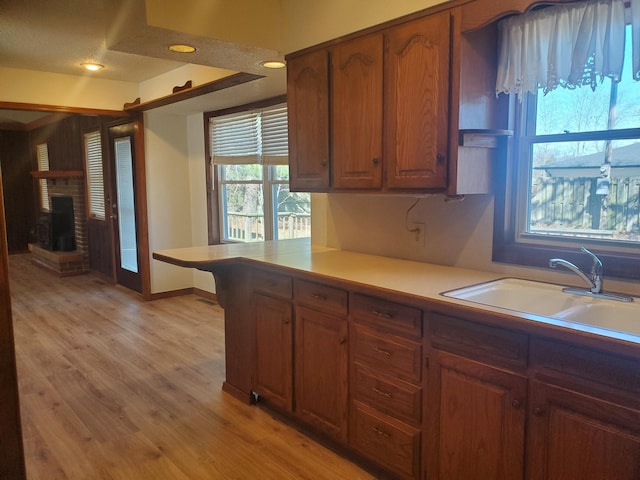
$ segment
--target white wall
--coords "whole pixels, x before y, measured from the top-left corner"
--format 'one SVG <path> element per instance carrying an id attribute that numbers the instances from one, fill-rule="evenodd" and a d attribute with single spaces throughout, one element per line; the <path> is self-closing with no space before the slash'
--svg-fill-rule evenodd
<path id="1" fill-rule="evenodd" d="M 188 154 L 190 185 L 192 241 L 192 246 L 203 246 L 208 245 L 208 232 L 206 186 L 206 168 L 203 114 L 194 114 L 187 117 Z M 215 292 L 215 283 L 211 273 L 192 270 L 194 287 L 211 292 Z"/>
<path id="2" fill-rule="evenodd" d="M 145 142 L 147 199 L 150 255 L 157 250 L 192 246 L 191 217 L 188 213 L 191 209 L 190 183 L 186 125 L 184 116 L 163 114 L 150 111 L 145 114 Z M 151 259 L 151 292 L 154 293 L 193 287 L 193 274 L 191 270 L 156 261 Z"/>
<path id="3" fill-rule="evenodd" d="M 5 102 L 12 102 L 95 109 L 114 110 L 121 111 L 125 103 L 132 102 L 139 96 L 137 83 L 100 79 L 87 76 L 75 76 L 27 70 L 0 67 L 0 99 Z"/>

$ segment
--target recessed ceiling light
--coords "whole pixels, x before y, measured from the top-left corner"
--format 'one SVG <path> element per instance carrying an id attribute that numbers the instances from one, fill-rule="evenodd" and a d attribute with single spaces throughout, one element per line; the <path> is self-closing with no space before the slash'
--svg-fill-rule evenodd
<path id="1" fill-rule="evenodd" d="M 100 70 L 104 68 L 104 65 L 99 64 L 95 63 L 81 63 L 81 66 L 88 70 L 92 71 L 96 71 Z"/>
<path id="2" fill-rule="evenodd" d="M 284 68 L 286 64 L 285 63 L 284 61 L 278 60 L 268 60 L 260 63 L 261 66 L 265 68 L 273 69 L 277 69 Z"/>
<path id="3" fill-rule="evenodd" d="M 182 44 L 173 44 L 168 47 L 169 50 L 174 52 L 183 53 L 192 53 L 196 51 L 196 48 L 190 45 Z"/>

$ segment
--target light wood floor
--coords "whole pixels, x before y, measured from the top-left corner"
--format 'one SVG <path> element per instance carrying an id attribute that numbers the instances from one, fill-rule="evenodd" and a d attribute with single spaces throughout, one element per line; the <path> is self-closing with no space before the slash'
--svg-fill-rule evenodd
<path id="1" fill-rule="evenodd" d="M 89 479 L 157 480 L 214 479 L 372 479 L 369 474 L 272 417 L 267 411 L 244 404 L 220 391 L 224 373 L 223 312 L 219 306 L 192 295 L 146 302 L 125 289 L 106 284 L 92 274 L 61 279 L 31 264 L 28 255 L 10 256 L 10 275 L 20 398 L 28 480 Z"/>

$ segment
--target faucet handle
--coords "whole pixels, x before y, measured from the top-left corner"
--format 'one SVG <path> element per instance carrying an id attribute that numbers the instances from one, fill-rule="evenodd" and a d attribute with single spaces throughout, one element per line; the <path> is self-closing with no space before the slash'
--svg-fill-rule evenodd
<path id="1" fill-rule="evenodd" d="M 584 246 L 580 248 L 582 252 L 587 254 L 591 256 L 593 260 L 592 273 L 592 274 L 597 275 L 601 275 L 603 271 L 603 266 L 601 260 L 593 253 L 587 249 Z"/>

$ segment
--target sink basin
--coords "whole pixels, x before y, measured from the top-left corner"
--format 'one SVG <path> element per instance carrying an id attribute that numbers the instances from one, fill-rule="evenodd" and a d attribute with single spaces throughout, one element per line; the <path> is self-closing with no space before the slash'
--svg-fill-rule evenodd
<path id="1" fill-rule="evenodd" d="M 560 285 L 514 278 L 505 278 L 489 282 L 473 285 L 442 293 L 442 295 L 454 298 L 512 310 L 546 316 L 550 316 L 555 313 L 569 308 L 577 304 L 577 295 L 571 295 L 561 291 L 564 287 Z"/>
<path id="2" fill-rule="evenodd" d="M 591 325 L 612 330 L 630 333 L 636 335 L 640 335 L 640 305 L 636 302 L 629 304 L 618 304 L 618 302 L 602 301 L 596 301 L 598 300 L 581 305 L 577 305 L 566 310 L 556 313 L 552 317 L 564 320 Z"/>
<path id="3" fill-rule="evenodd" d="M 444 296 L 524 313 L 557 319 L 566 322 L 577 323 L 640 336 L 640 300 L 626 303 L 613 300 L 596 298 L 563 292 L 564 286 L 548 283 L 512 278 L 506 278 L 474 285 L 441 293 Z"/>

